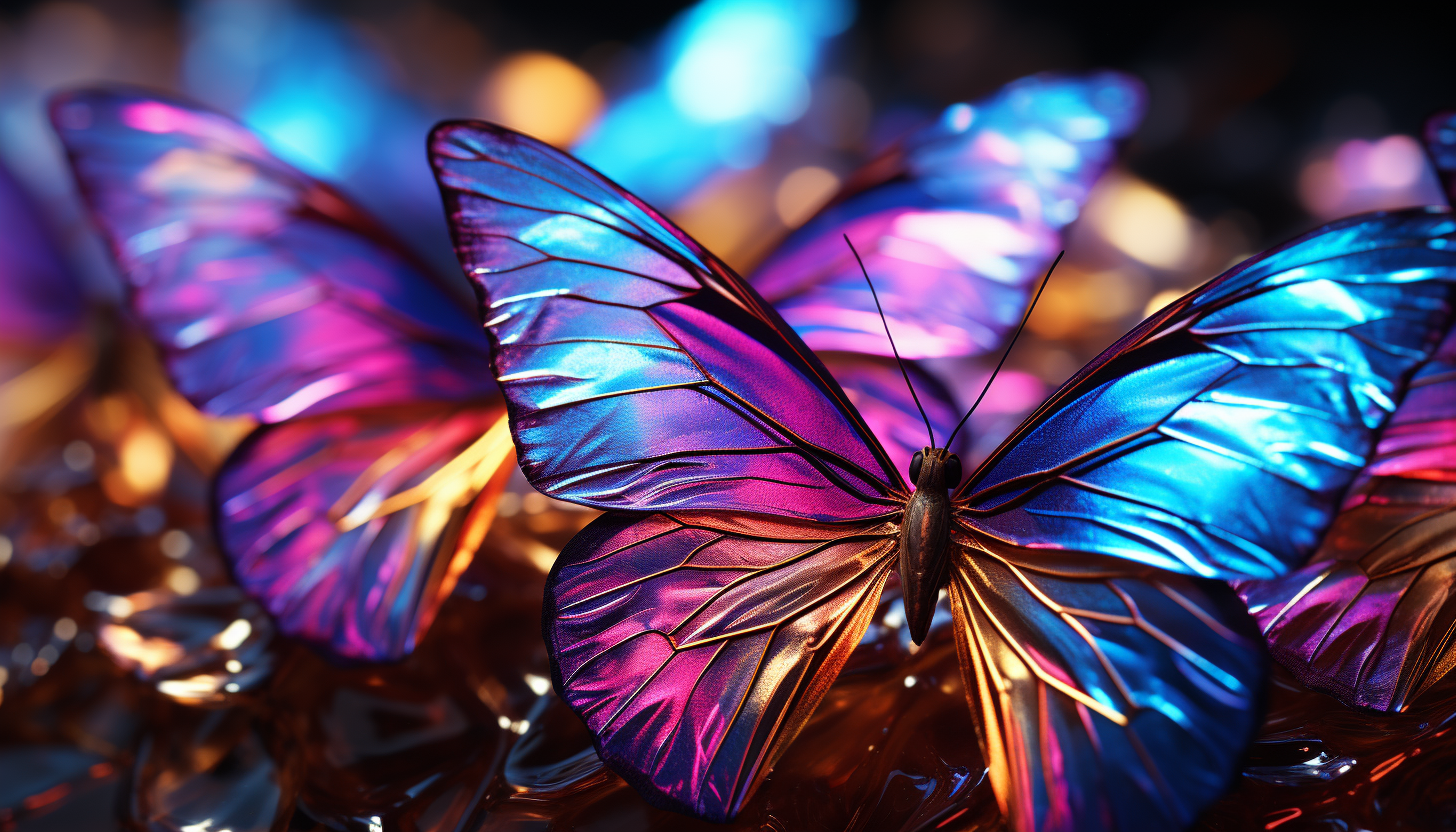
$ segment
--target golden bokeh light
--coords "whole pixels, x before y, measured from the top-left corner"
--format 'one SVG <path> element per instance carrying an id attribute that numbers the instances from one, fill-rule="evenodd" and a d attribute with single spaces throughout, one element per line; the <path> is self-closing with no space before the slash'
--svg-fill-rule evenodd
<path id="1" fill-rule="evenodd" d="M 505 59 L 484 81 L 477 97 L 477 106 L 489 119 L 559 147 L 569 146 L 596 120 L 604 105 L 603 91 L 592 76 L 566 59 L 550 53 L 533 51 L 518 53 Z"/>
<path id="2" fill-rule="evenodd" d="M 1113 173 L 1106 176 L 1094 189 L 1084 214 L 1104 239 L 1129 257 L 1158 269 L 1177 269 L 1187 264 L 1194 255 L 1196 229 L 1193 220 L 1175 199 L 1144 181 L 1126 173 Z"/>
<path id="3" fill-rule="evenodd" d="M 804 166 L 794 170 L 784 177 L 776 191 L 774 205 L 778 217 L 785 226 L 794 228 L 802 224 L 835 195 L 840 183 L 839 178 L 826 168 L 815 166 Z"/>
<path id="4" fill-rule="evenodd" d="M 164 435 L 146 423 L 138 423 L 124 437 L 118 447 L 118 457 L 121 476 L 128 489 L 139 498 L 147 499 L 160 493 L 165 486 L 170 475 L 173 461 L 173 447 Z"/>

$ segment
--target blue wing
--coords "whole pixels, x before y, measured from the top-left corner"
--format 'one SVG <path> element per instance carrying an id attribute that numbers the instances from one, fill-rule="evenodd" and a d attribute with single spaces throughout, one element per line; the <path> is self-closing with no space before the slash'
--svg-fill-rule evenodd
<path id="1" fill-rule="evenodd" d="M 1444 111 L 1431 116 L 1426 122 L 1423 129 L 1425 147 L 1440 178 L 1446 194 L 1448 202 L 1456 202 L 1456 111 Z"/>
<path id="2" fill-rule="evenodd" d="M 567 154 L 512 131 L 477 121 L 437 126 L 430 140 L 431 158 L 445 199 L 458 256 L 481 293 L 497 379 L 506 396 L 522 469 L 535 487 L 555 497 L 605 509 L 703 509 L 775 512 L 808 519 L 843 520 L 883 515 L 895 507 L 904 482 L 829 372 L 759 296 L 733 273 L 648 207 Z"/>
<path id="3" fill-rule="evenodd" d="M 1121 557 L 1186 574 L 1226 579 L 1276 576 L 1305 561 L 1322 536 L 1345 490 L 1370 459 L 1378 433 L 1402 397 L 1410 373 L 1432 354 L 1450 322 L 1456 267 L 1456 224 L 1443 208 L 1357 216 L 1327 226 L 1236 267 L 1142 324 L 1063 386 L 989 458 L 955 495 L 962 523 L 986 537 L 1019 546 L 1061 548 Z"/>

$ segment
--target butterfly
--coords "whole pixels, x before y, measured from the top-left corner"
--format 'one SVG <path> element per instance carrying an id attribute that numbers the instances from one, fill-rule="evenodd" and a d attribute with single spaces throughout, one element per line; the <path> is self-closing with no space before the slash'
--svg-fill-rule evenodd
<path id="1" fill-rule="evenodd" d="M 1345 495 L 1341 510 L 1307 565 L 1273 580 L 1235 584 L 1268 641 L 1272 655 L 1307 686 L 1331 694 L 1347 704 L 1384 711 L 1402 711 L 1451 670 L 1456 617 L 1450 590 L 1456 571 L 1451 531 L 1456 528 L 1456 395 L 1456 334 L 1451 334 L 1412 378 L 1409 392 L 1391 417 L 1373 456 Z M 1456 117 L 1448 113 L 1432 117 L 1425 126 L 1426 146 L 1451 195 L 1456 195 L 1451 176 L 1456 169 Z"/>
<path id="2" fill-rule="evenodd" d="M 899 571 L 919 610 L 947 589 L 961 664 L 995 791 L 1013 829 L 1165 828 L 1185 824 L 1225 788 L 1256 722 L 1265 651 L 1226 579 L 1284 574 L 1311 553 L 1416 367 L 1432 353 L 1449 322 L 1456 269 L 1450 213 L 1418 209 L 1334 223 L 1242 264 L 1145 321 L 1058 390 L 994 453 L 958 485 L 954 455 L 926 446 L 908 484 L 821 362 L 758 292 L 654 210 L 567 154 L 487 122 L 445 122 L 428 144 L 462 268 L 476 282 L 520 465 L 539 491 L 606 512 L 568 543 L 548 577 L 543 622 L 556 691 L 593 733 L 601 758 L 654 804 L 715 821 L 735 816 L 800 729 L 865 631 L 888 576 Z M 911 631 L 924 636 L 924 612 Z"/>
<path id="3" fill-rule="evenodd" d="M 88 207 L 126 278 L 131 308 L 157 345 L 176 388 L 207 415 L 249 417 L 262 424 L 226 459 L 214 482 L 216 532 L 240 585 L 265 603 L 283 631 L 349 659 L 391 659 L 409 653 L 478 546 L 512 467 L 503 403 L 493 381 L 482 371 L 490 351 L 474 311 L 343 194 L 276 159 L 253 133 L 226 116 L 166 95 L 121 89 L 67 92 L 51 101 L 51 114 Z"/>

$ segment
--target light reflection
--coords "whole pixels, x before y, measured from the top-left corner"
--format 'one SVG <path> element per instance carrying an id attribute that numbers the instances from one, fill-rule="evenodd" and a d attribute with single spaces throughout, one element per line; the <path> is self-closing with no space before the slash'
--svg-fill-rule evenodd
<path id="1" fill-rule="evenodd" d="M 1122 252 L 1140 262 L 1158 269 L 1176 269 L 1187 264 L 1194 254 L 1196 228 L 1193 220 L 1176 200 L 1148 183 L 1126 173 L 1114 172 L 1103 178 L 1090 196 L 1086 214 L 1105 239 Z"/>

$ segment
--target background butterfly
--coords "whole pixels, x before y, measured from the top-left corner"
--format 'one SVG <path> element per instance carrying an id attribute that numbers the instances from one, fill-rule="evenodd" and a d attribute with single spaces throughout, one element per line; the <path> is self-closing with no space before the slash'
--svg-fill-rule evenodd
<path id="1" fill-rule="evenodd" d="M 1456 411 L 1456 334 L 1452 334 L 1412 379 L 1409 392 L 1382 435 L 1377 452 L 1344 497 L 1343 508 L 1307 565 L 1275 580 L 1241 582 L 1236 586 L 1267 637 L 1272 654 L 1305 684 L 1352 705 L 1386 711 L 1401 711 L 1448 672 L 1456 658 L 1451 640 L 1456 633 L 1456 605 L 1452 605 L 1451 588 L 1456 577 Z M 1456 117 L 1441 113 L 1426 122 L 1426 146 L 1451 195 L 1456 161 Z"/>
<path id="2" fill-rule="evenodd" d="M 609 511 L 567 545 L 548 582 L 544 624 L 557 691 L 594 732 L 602 758 L 654 803 L 715 820 L 735 815 L 808 717 L 866 628 L 882 587 L 892 572 L 908 486 L 822 363 L 753 289 L 651 209 L 569 156 L 500 127 L 468 121 L 438 126 L 429 145 L 462 264 L 477 284 L 523 472 L 546 494 Z M 1231 590 L 1198 578 L 1281 574 L 1309 554 L 1414 369 L 1431 353 L 1449 320 L 1456 267 L 1449 214 L 1414 212 L 1336 224 L 1244 264 L 1149 320 L 1071 380 L 956 492 L 950 590 L 962 663 L 997 795 L 1013 828 L 1163 828 L 1187 822 L 1224 788 L 1256 719 L 1263 650 Z"/>
<path id="3" fill-rule="evenodd" d="M 488 527 L 511 454 L 500 397 L 482 369 L 489 353 L 474 313 L 342 194 L 277 160 L 251 132 L 222 114 L 148 91 L 92 90 L 61 95 L 52 102 L 52 120 L 66 148 L 81 190 L 127 281 L 132 309 L 155 340 L 177 389 L 207 414 L 252 417 L 265 424 L 238 448 L 218 474 L 215 492 L 218 536 L 240 582 L 278 618 L 281 629 L 351 658 L 395 658 L 411 650 Z"/>

